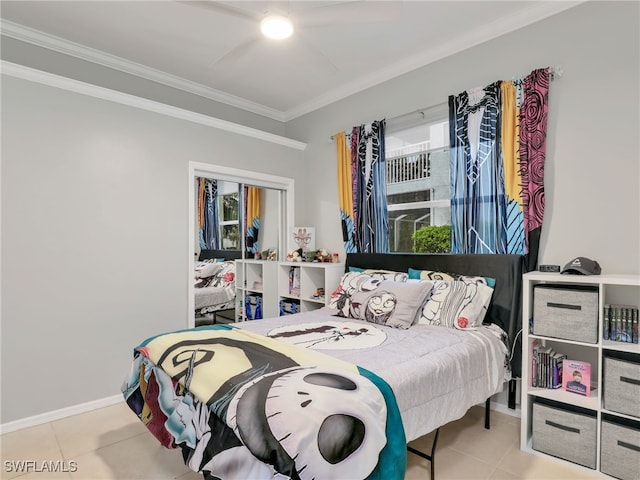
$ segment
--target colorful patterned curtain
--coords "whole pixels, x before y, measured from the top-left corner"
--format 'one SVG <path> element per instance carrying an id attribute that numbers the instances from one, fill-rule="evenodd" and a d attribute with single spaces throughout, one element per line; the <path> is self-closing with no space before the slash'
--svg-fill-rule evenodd
<path id="1" fill-rule="evenodd" d="M 518 84 L 518 88 L 523 93 L 517 96 L 523 100 L 518 103 L 519 133 L 519 165 L 522 172 L 524 223 L 527 263 L 529 270 L 533 270 L 537 268 L 539 245 L 543 220 L 545 203 L 544 186 L 544 168 L 546 156 L 546 141 L 548 110 L 548 100 L 550 81 L 550 72 L 548 68 L 534 70 Z"/>
<path id="2" fill-rule="evenodd" d="M 511 82 L 496 82 L 482 89 L 470 90 L 449 98 L 449 109 L 451 154 L 451 191 L 452 253 L 509 253 L 526 255 L 528 270 L 536 269 L 544 206 L 544 168 L 548 103 L 549 68 L 535 70 L 525 78 Z"/>
<path id="3" fill-rule="evenodd" d="M 506 253 L 506 244 L 505 220 L 506 214 L 502 163 L 500 152 L 500 129 L 499 118 L 501 98 L 500 91 L 500 82 L 496 82 L 482 89 L 475 89 L 463 92 L 457 96 L 449 96 L 451 146 L 450 153 L 452 253 Z"/>
<path id="4" fill-rule="evenodd" d="M 385 129 L 385 121 L 381 120 L 365 125 L 353 128 L 351 142 L 356 148 L 352 149 L 352 156 L 356 156 L 355 167 L 355 199 L 354 203 L 355 211 L 357 251 L 363 253 L 389 253 L 389 233 L 388 214 L 386 194 Z"/>
<path id="5" fill-rule="evenodd" d="M 220 249 L 220 244 L 219 231 L 218 229 L 219 221 L 217 185 L 217 181 L 213 179 L 197 177 L 198 206 L 198 215 L 199 241 L 201 249 Z"/>
<path id="6" fill-rule="evenodd" d="M 254 254 L 260 251 L 259 248 L 258 238 L 260 226 L 260 203 L 259 199 L 260 193 L 260 189 L 256 187 L 244 186 L 245 210 L 245 216 L 246 234 L 245 243 L 247 253 Z"/>
<path id="7" fill-rule="evenodd" d="M 357 253 L 355 234 L 355 223 L 353 189 L 353 177 L 352 167 L 351 150 L 347 145 L 347 141 L 345 132 L 340 132 L 334 136 L 336 144 L 338 163 L 338 184 L 342 233 L 346 253 Z"/>

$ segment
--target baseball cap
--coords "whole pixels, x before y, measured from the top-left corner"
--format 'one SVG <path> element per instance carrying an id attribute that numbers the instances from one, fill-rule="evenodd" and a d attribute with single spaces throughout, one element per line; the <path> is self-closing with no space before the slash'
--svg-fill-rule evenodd
<path id="1" fill-rule="evenodd" d="M 601 272 L 601 268 L 597 261 L 584 257 L 577 257 L 566 264 L 561 272 L 563 274 L 571 274 L 594 275 L 599 275 Z"/>

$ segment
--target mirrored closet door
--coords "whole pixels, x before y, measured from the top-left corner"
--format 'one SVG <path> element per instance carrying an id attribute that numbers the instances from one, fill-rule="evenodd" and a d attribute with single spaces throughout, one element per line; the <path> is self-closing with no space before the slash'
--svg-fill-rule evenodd
<path id="1" fill-rule="evenodd" d="M 235 259 L 278 260 L 286 256 L 286 233 L 293 220 L 293 180 L 220 167 L 207 166 L 210 170 L 200 171 L 194 168 L 192 174 L 191 243 L 192 247 L 191 256 L 193 262 L 190 280 L 190 317 L 189 326 L 234 321 L 236 317 L 235 280 L 243 274 L 236 271 Z M 207 264 L 199 263 L 206 258 Z"/>

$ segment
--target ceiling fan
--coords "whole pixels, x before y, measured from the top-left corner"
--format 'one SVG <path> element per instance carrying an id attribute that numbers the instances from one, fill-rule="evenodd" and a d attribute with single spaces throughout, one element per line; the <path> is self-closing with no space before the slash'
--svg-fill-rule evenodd
<path id="1" fill-rule="evenodd" d="M 214 11 L 222 15 L 228 15 L 255 23 L 255 34 L 248 40 L 236 46 L 211 62 L 210 68 L 217 69 L 227 68 L 233 63 L 271 40 L 259 34 L 261 25 L 264 36 L 264 24 L 273 17 L 279 22 L 286 21 L 290 22 L 290 29 L 298 48 L 303 48 L 306 54 L 312 56 L 329 72 L 338 70 L 325 53 L 305 37 L 306 29 L 334 26 L 381 22 L 394 18 L 402 12 L 402 1 L 381 1 L 369 2 L 360 0 L 342 1 L 247 1 L 182 0 L 181 3 Z"/>

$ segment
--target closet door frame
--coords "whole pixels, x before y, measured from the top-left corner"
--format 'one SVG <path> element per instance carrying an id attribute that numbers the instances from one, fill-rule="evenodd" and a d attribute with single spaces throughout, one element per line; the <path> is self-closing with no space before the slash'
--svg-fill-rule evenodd
<path id="1" fill-rule="evenodd" d="M 197 177 L 201 177 L 221 180 L 263 188 L 279 190 L 283 192 L 284 201 L 280 201 L 280 209 L 279 216 L 281 220 L 278 235 L 278 241 L 279 255 L 286 250 L 287 231 L 293 227 L 295 215 L 294 206 L 294 180 L 290 178 L 277 176 L 229 167 L 190 161 L 188 166 L 189 204 L 189 229 L 187 255 L 188 275 L 187 283 L 188 287 L 188 297 L 187 328 L 193 328 L 195 324 L 195 308 L 193 276 L 194 265 L 195 225 L 196 206 L 195 201 L 195 181 Z M 245 252 L 243 234 L 241 240 L 241 248 L 244 256 Z M 242 200 L 239 206 L 240 211 L 245 210 Z M 244 233 L 244 226 L 241 220 L 241 229 Z"/>

